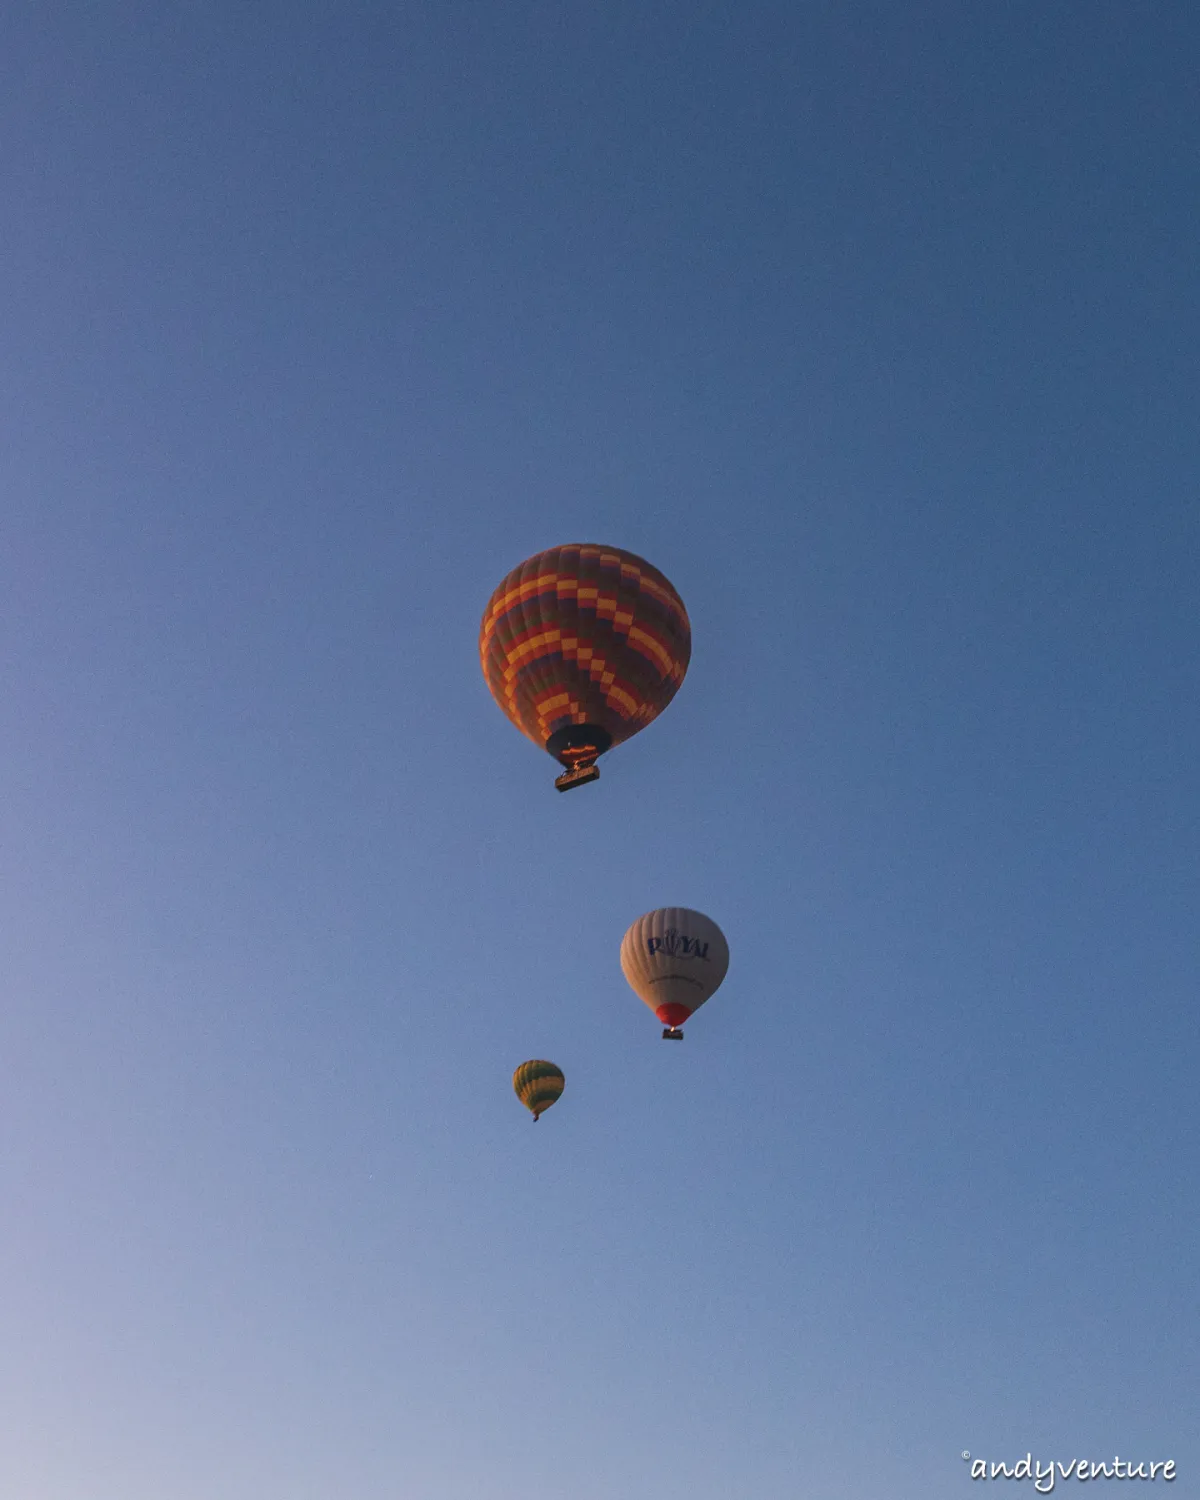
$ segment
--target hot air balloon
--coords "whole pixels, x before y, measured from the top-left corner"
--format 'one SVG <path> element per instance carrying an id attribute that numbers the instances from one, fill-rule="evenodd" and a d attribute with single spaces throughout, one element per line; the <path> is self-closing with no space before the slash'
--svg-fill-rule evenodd
<path id="1" fill-rule="evenodd" d="M 559 1099 L 566 1084 L 562 1071 L 553 1063 L 543 1060 L 531 1060 L 521 1064 L 515 1071 L 513 1077 L 513 1087 L 520 1101 L 532 1112 L 535 1124 L 541 1114 Z"/>
<path id="2" fill-rule="evenodd" d="M 686 908 L 662 908 L 643 915 L 626 931 L 621 948 L 621 966 L 626 979 L 639 998 L 653 1010 L 664 1026 L 663 1039 L 679 1040 L 683 1038 L 682 1025 L 719 987 L 728 971 L 729 949 L 722 931 L 708 916 Z"/>
<path id="3" fill-rule="evenodd" d="M 647 725 L 668 705 L 684 679 L 691 651 L 690 623 L 683 602 L 665 576 L 643 559 L 618 548 L 573 543 L 540 553 L 515 568 L 494 591 L 482 618 L 479 645 L 482 668 L 494 699 L 517 728 L 567 768 L 554 782 L 560 792 L 598 778 L 597 757 Z"/>

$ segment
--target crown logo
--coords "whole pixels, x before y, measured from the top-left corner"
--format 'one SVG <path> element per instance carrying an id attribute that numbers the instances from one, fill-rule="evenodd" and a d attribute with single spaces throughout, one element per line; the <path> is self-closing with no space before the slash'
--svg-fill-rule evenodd
<path id="1" fill-rule="evenodd" d="M 647 950 L 650 956 L 660 954 L 669 958 L 697 958 L 707 962 L 709 944 L 698 939 L 682 935 L 675 928 L 669 928 L 660 936 L 647 938 Z"/>

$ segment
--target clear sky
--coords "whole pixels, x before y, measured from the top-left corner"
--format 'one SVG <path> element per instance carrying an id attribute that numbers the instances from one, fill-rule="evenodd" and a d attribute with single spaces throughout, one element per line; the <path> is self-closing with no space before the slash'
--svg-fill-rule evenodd
<path id="1" fill-rule="evenodd" d="M 568 0 L 150 4 L 12 0 L 0 22 L 0 561 L 3 608 L 0 833 L 0 1494 L 7 1500 L 946 1500 L 989 1493 L 960 1457 L 1177 1461 L 1176 1495 L 1200 1495 L 1197 1044 L 1200 148 L 1195 0 L 669 4 Z M 475 648 L 481 608 L 503 573 L 540 548 L 583 539 L 629 547 L 665 571 L 692 614 L 694 662 L 674 705 L 570 797 L 487 696 Z M 730 938 L 729 980 L 672 1047 L 618 970 L 621 933 L 644 910 L 677 903 L 709 912 Z M 567 1093 L 534 1130 L 509 1085 L 515 1064 L 541 1055 L 565 1069 Z"/>

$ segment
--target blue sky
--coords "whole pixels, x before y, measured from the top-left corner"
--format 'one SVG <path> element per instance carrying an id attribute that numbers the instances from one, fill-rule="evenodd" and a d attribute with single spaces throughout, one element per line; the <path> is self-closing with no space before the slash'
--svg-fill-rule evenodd
<path id="1" fill-rule="evenodd" d="M 0 1491 L 13 1500 L 509 1500 L 543 1492 L 585 1500 L 941 1500 L 980 1491 L 960 1456 L 1177 1460 L 1176 1495 L 1197 1492 L 1197 806 L 1197 11 L 1187 3 L 791 4 L 84 5 L 15 3 L 0 24 L 2 680 L 0 1119 Z M 527 554 L 574 539 L 607 541 L 647 556 L 678 586 L 693 619 L 694 664 L 669 711 L 570 798 L 488 698 L 475 653 L 479 616 L 494 584 Z M 729 980 L 671 1048 L 618 970 L 620 935 L 643 910 L 674 903 L 710 912 L 730 938 Z M 568 1090 L 534 1132 L 509 1087 L 514 1066 L 537 1055 L 563 1066 Z"/>

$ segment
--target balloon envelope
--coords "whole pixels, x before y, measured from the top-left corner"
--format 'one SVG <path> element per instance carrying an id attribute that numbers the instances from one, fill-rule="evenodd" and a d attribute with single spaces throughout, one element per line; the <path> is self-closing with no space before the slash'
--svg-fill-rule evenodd
<path id="1" fill-rule="evenodd" d="M 513 1087 L 519 1099 L 533 1114 L 535 1120 L 560 1097 L 565 1086 L 565 1079 L 561 1070 L 553 1063 L 543 1060 L 530 1060 L 518 1066 L 513 1075 Z"/>
<path id="2" fill-rule="evenodd" d="M 663 908 L 644 914 L 626 931 L 621 948 L 621 967 L 632 989 L 668 1028 L 678 1028 L 713 995 L 727 974 L 729 960 L 728 944 L 719 927 L 709 917 L 687 908 Z"/>
<path id="3" fill-rule="evenodd" d="M 690 624 L 682 600 L 664 575 L 643 559 L 621 549 L 591 544 L 570 544 L 539 553 L 513 570 L 496 588 L 483 615 L 479 641 L 481 665 L 492 696 L 516 727 L 572 771 L 592 767 L 598 755 L 632 736 L 665 709 L 682 682 L 691 656 Z"/>

